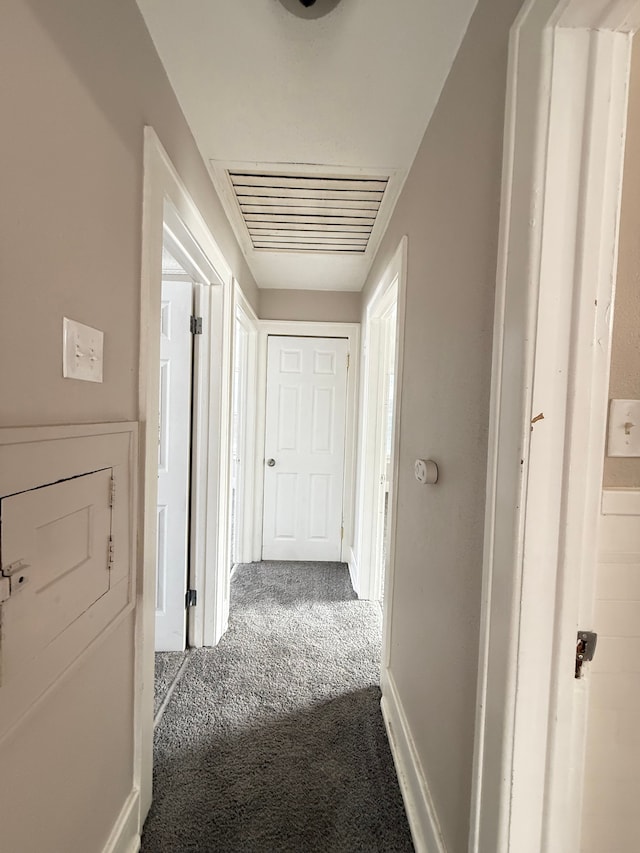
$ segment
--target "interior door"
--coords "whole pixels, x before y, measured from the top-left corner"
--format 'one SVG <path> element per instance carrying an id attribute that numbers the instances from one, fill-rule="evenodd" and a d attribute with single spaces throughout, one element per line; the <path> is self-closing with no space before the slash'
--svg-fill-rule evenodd
<path id="1" fill-rule="evenodd" d="M 265 451 L 263 541 L 263 559 L 284 560 L 337 561 L 341 559 L 348 341 L 340 339 L 270 336 L 268 342 Z"/>
<path id="2" fill-rule="evenodd" d="M 186 598 L 188 566 L 191 420 L 191 388 L 192 340 L 190 325 L 193 297 L 193 284 L 182 281 L 162 281 L 158 467 L 158 519 L 156 616 L 156 651 L 179 651 L 185 649 L 186 635 Z"/>

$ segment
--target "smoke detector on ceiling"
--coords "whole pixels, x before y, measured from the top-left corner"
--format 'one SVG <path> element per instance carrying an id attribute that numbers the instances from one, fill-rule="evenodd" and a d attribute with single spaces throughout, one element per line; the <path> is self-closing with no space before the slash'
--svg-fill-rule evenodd
<path id="1" fill-rule="evenodd" d="M 322 17 L 332 11 L 338 4 L 341 0 L 280 0 L 283 6 L 290 12 L 298 17 L 305 19 L 316 19 Z"/>

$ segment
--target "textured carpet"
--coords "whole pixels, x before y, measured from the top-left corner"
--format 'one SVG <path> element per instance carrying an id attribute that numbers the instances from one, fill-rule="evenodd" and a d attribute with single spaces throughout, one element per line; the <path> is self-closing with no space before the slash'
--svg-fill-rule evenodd
<path id="1" fill-rule="evenodd" d="M 171 685 L 179 670 L 186 653 L 184 652 L 156 652 L 155 657 L 154 702 L 154 716 L 156 715 Z"/>
<path id="2" fill-rule="evenodd" d="M 193 651 L 156 732 L 153 806 L 144 828 L 143 853 L 272 853 L 408 853 L 413 849 L 379 705 L 380 608 L 377 604 L 355 600 L 344 565 L 317 563 L 265 563 L 240 566 L 232 579 L 232 606 L 229 630 L 216 649 Z"/>

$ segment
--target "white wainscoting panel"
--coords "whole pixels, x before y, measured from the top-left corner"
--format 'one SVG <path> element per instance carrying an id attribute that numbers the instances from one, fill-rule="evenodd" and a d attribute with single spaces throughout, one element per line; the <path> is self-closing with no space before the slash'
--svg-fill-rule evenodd
<path id="1" fill-rule="evenodd" d="M 589 682 L 589 704 L 582 823 L 581 853 L 625 853 L 640 850 L 640 812 L 637 794 L 640 787 L 640 623 L 640 490 L 607 490 L 603 494 L 593 628 L 599 635 L 594 661 L 586 666 Z"/>

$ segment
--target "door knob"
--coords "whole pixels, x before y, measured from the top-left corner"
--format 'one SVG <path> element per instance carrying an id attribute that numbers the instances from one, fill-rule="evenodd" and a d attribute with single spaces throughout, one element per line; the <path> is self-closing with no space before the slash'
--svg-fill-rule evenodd
<path id="1" fill-rule="evenodd" d="M 271 458 L 270 457 L 267 461 L 268 468 L 269 467 L 274 467 L 276 463 L 275 464 L 275 459 Z"/>

